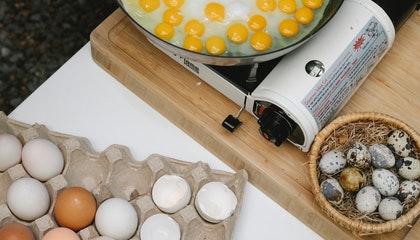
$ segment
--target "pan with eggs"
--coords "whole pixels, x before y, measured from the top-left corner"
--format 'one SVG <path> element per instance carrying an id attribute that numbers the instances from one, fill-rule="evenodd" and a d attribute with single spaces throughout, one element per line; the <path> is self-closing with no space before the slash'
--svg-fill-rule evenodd
<path id="1" fill-rule="evenodd" d="M 247 64 L 269 60 L 284 55 L 301 44 L 323 26 L 337 11 L 343 1 L 321 0 L 119 0 L 120 6 L 141 31 L 145 34 L 152 43 L 162 48 L 186 58 L 204 63 L 219 65 L 226 65 Z"/>

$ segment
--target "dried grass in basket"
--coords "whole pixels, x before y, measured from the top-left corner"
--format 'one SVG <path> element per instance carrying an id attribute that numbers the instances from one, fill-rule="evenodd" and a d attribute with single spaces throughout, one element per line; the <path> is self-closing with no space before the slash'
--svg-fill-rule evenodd
<path id="1" fill-rule="evenodd" d="M 397 119 L 386 114 L 369 112 L 363 112 L 344 115 L 337 118 L 320 131 L 315 138 L 308 156 L 309 158 L 309 168 L 310 180 L 315 199 L 323 211 L 333 220 L 340 225 L 348 229 L 358 236 L 363 236 L 382 233 L 389 232 L 401 229 L 412 224 L 420 214 L 420 202 L 412 202 L 410 207 L 405 207 L 406 212 L 397 219 L 388 221 L 381 220 L 377 212 L 369 215 L 363 214 L 357 211 L 349 197 L 345 196 L 348 200 L 340 205 L 340 208 L 336 208 L 330 204 L 324 196 L 320 188 L 320 178 L 322 177 L 318 169 L 318 162 L 323 154 L 330 150 L 339 149 L 345 152 L 352 143 L 357 140 L 368 146 L 375 143 L 385 143 L 388 133 L 394 129 L 401 129 L 408 133 L 411 138 L 413 146 L 413 157 L 419 159 L 420 153 L 420 137 L 413 129 Z"/>

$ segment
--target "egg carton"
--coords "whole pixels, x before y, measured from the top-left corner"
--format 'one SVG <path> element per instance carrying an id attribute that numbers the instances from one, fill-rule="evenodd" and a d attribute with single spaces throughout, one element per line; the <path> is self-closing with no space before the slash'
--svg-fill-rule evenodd
<path id="1" fill-rule="evenodd" d="M 242 204 L 244 190 L 248 177 L 246 170 L 240 170 L 234 173 L 211 169 L 208 164 L 201 162 L 192 163 L 171 158 L 157 154 L 150 155 L 147 159 L 140 161 L 135 160 L 127 147 L 119 145 L 112 145 L 102 152 L 95 152 L 86 138 L 69 135 L 51 131 L 46 126 L 39 124 L 29 125 L 9 118 L 2 112 L 0 112 L 0 134 L 7 133 L 15 135 L 23 144 L 35 138 L 43 138 L 54 142 L 60 149 L 64 157 L 65 165 L 61 174 L 43 182 L 48 190 L 51 200 L 48 212 L 41 217 L 30 222 L 20 220 L 12 214 L 7 205 L 6 198 L 8 187 L 16 180 L 23 177 L 30 177 L 20 163 L 0 173 L 0 227 L 10 222 L 18 222 L 30 227 L 40 240 L 48 230 L 58 227 L 53 214 L 53 207 L 60 192 L 69 187 L 77 186 L 85 188 L 93 194 L 97 202 L 97 206 L 107 199 L 114 197 L 122 198 L 130 202 L 136 210 L 139 220 L 139 224 L 135 233 L 131 239 L 135 240 L 139 239 L 140 228 L 147 218 L 158 213 L 163 213 L 154 203 L 151 197 L 151 190 L 154 183 L 161 175 L 172 174 L 180 176 L 187 180 L 190 185 L 192 194 L 189 204 L 177 212 L 169 215 L 180 224 L 181 234 L 181 239 L 209 240 L 232 239 L 236 222 L 239 217 Z M 195 198 L 198 191 L 205 183 L 219 181 L 225 183 L 235 194 L 238 200 L 236 208 L 231 216 L 219 223 L 211 223 L 203 219 L 199 214 L 194 205 Z M 77 233 L 82 240 L 92 239 L 100 236 L 93 223 Z"/>

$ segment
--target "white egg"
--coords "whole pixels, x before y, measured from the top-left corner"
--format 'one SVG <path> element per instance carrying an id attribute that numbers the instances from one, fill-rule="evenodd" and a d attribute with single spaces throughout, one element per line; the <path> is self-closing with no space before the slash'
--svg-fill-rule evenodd
<path id="1" fill-rule="evenodd" d="M 27 177 L 25 177 L 17 180 L 12 183 L 7 192 L 7 204 L 12 213 L 17 217 L 23 220 L 27 221 L 31 221 L 42 216 L 48 211 L 50 204 L 50 199 L 48 191 L 46 187 L 39 181 L 35 179 Z"/>
<path id="2" fill-rule="evenodd" d="M 4 171 L 20 162 L 21 161 L 21 157 L 22 145 L 21 143 L 16 136 L 9 134 L 3 133 L 5 134 L 0 134 L 0 171 Z"/>
<path id="3" fill-rule="evenodd" d="M 183 178 L 179 176 L 175 175 L 162 175 L 154 184 L 152 190 L 152 198 L 157 207 L 163 211 L 169 213 L 174 213 L 185 207 L 189 202 L 191 198 L 191 191 L 189 183 Z"/>
<path id="4" fill-rule="evenodd" d="M 399 181 L 397 176 L 390 171 L 386 169 L 375 169 L 372 174 L 372 180 L 373 184 L 379 191 L 383 196 L 391 196 L 397 193 L 397 192 L 399 188 Z"/>
<path id="5" fill-rule="evenodd" d="M 62 154 L 60 150 L 57 145 L 50 141 L 46 139 L 38 138 L 39 139 L 34 139 L 28 142 L 23 146 L 22 153 L 22 163 L 25 169 L 32 177 L 37 179 L 41 181 L 45 181 L 61 173 L 63 169 L 64 165 L 64 159 Z"/>
<path id="6" fill-rule="evenodd" d="M 115 239 L 110 237 L 104 236 L 100 236 L 93 239 L 94 240 L 115 240 Z"/>
<path id="7" fill-rule="evenodd" d="M 140 239 L 145 240 L 179 240 L 181 237 L 181 232 L 179 224 L 172 218 L 168 215 L 159 213 L 152 216 L 146 219 L 141 228 L 140 233 Z"/>
<path id="8" fill-rule="evenodd" d="M 379 205 L 378 210 L 380 216 L 385 220 L 393 220 L 397 218 L 402 215 L 403 211 L 403 207 L 401 201 L 394 197 L 387 197 L 382 200 Z"/>
<path id="9" fill-rule="evenodd" d="M 228 188 L 224 183 L 220 182 L 209 182 L 200 188 L 196 196 L 195 203 L 196 208 L 201 216 L 206 220 L 210 222 L 216 223 L 220 222 L 224 220 L 232 215 L 236 207 L 237 203 L 237 198 L 233 191 Z"/>
<path id="10" fill-rule="evenodd" d="M 361 189 L 357 194 L 355 199 L 355 203 L 356 207 L 360 212 L 365 213 L 371 213 L 375 211 L 380 203 L 381 199 L 381 195 L 380 193 L 375 187 L 371 186 L 366 186 Z"/>
<path id="11" fill-rule="evenodd" d="M 108 236 L 117 239 L 129 239 L 135 232 L 137 228 L 138 224 L 138 218 L 137 213 L 132 205 L 127 201 L 123 199 L 119 198 L 112 198 L 105 200 L 98 208 L 95 217 L 95 225 L 99 233 L 104 236 Z"/>

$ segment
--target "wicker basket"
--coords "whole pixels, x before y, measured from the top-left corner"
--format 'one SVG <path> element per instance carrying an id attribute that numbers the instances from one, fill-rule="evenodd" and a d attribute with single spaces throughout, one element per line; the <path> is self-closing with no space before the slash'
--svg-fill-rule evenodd
<path id="1" fill-rule="evenodd" d="M 314 141 L 308 156 L 309 158 L 309 168 L 310 180 L 315 199 L 325 213 L 337 223 L 353 232 L 356 236 L 363 236 L 388 232 L 398 230 L 411 225 L 419 215 L 420 211 L 420 203 L 416 202 L 401 216 L 395 220 L 385 221 L 367 221 L 359 216 L 353 216 L 349 217 L 349 214 L 337 209 L 327 201 L 320 188 L 320 174 L 318 168 L 318 162 L 323 153 L 336 148 L 343 150 L 347 148 L 356 139 L 366 145 L 383 142 L 388 132 L 393 129 L 401 129 L 410 135 L 413 146 L 413 153 L 414 157 L 419 158 L 420 154 L 420 137 L 412 128 L 395 118 L 384 114 L 378 113 L 367 112 L 365 113 L 357 113 L 340 116 L 334 120 L 318 133 Z"/>

